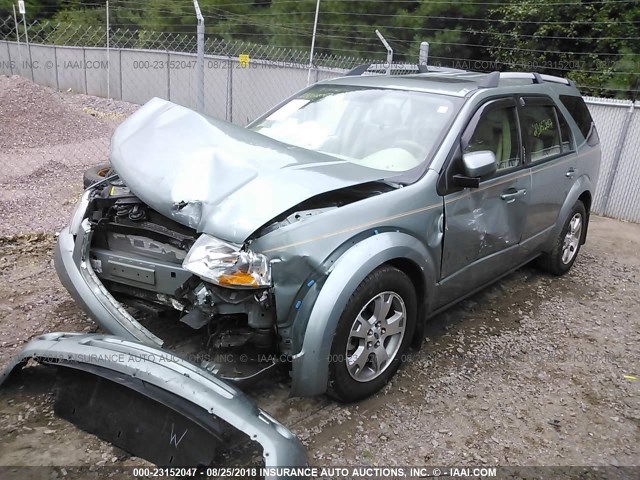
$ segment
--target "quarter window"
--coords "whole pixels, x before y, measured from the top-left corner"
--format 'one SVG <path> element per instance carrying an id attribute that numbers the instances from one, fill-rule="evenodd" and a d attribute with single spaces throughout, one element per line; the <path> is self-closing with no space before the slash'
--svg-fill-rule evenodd
<path id="1" fill-rule="evenodd" d="M 567 109 L 578 127 L 583 137 L 590 146 L 594 146 L 598 144 L 599 140 L 592 117 L 584 101 L 581 97 L 577 96 L 561 95 L 560 100 Z M 578 139 L 579 144 L 583 144 L 583 139 Z"/>

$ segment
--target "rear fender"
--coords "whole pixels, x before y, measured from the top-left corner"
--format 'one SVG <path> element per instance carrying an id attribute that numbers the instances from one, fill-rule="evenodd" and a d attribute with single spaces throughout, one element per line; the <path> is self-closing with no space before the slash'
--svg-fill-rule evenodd
<path id="1" fill-rule="evenodd" d="M 554 246 L 557 239 L 560 234 L 569 214 L 581 195 L 586 191 L 593 192 L 593 186 L 591 181 L 588 176 L 582 175 L 575 181 L 566 197 L 557 217 L 556 222 L 543 250 L 546 251 L 550 251 Z M 585 229 L 588 228 L 588 223 L 585 221 Z M 583 238 L 586 238 L 587 231 L 585 230 Z M 587 216 L 590 214 L 587 211 Z"/>

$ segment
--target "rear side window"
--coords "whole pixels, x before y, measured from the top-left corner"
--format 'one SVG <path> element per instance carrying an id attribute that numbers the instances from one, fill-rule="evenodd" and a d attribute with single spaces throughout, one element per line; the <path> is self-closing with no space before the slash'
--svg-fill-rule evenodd
<path id="1" fill-rule="evenodd" d="M 599 142 L 599 138 L 591 115 L 583 99 L 577 96 L 561 95 L 560 100 L 570 113 L 587 143 L 591 146 L 596 146 Z"/>
<path id="2" fill-rule="evenodd" d="M 537 162 L 561 154 L 562 152 L 560 132 L 554 107 L 545 105 L 533 105 L 524 108 L 524 117 L 523 122 L 526 144 L 531 162 Z"/>

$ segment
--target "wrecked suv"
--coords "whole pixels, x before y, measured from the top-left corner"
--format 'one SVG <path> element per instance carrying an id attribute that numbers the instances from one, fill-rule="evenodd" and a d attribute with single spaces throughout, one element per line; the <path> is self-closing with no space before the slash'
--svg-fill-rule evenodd
<path id="1" fill-rule="evenodd" d="M 85 190 L 68 227 L 60 233 L 55 262 L 61 280 L 78 302 L 103 329 L 122 338 L 154 346 L 184 343 L 157 331 L 173 326 L 194 335 L 197 346 L 187 351 L 208 354 L 201 367 L 225 379 L 248 380 L 280 363 L 290 367 L 293 395 L 329 394 L 342 401 L 360 400 L 378 390 L 396 371 L 409 347 L 421 345 L 426 319 L 534 259 L 554 275 L 569 271 L 585 238 L 600 162 L 599 139 L 589 112 L 573 83 L 562 78 L 526 73 L 435 72 L 402 76 L 350 75 L 316 84 L 292 96 L 244 129 L 159 99 L 153 99 L 120 125 L 112 137 L 110 163 L 116 174 Z M 220 352 L 231 353 L 232 368 L 218 360 Z"/>

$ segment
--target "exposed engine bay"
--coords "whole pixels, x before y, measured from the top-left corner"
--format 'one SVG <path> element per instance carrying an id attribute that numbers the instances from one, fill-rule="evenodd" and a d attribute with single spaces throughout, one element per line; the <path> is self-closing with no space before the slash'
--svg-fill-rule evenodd
<path id="1" fill-rule="evenodd" d="M 187 353 L 201 355 L 205 367 L 225 377 L 217 358 L 231 359 L 234 354 L 242 354 L 244 359 L 266 358 L 273 359 L 278 350 L 272 294 L 269 288 L 249 289 L 227 288 L 207 282 L 183 268 L 182 263 L 199 236 L 197 232 L 162 215 L 145 204 L 118 180 L 95 189 L 90 202 L 87 216 L 93 231 L 90 255 L 91 267 L 112 296 L 126 307 L 135 318 L 142 322 L 148 321 L 162 329 L 178 321 L 188 326 L 187 335 L 178 335 L 178 342 L 188 343 Z M 251 367 L 247 368 L 246 376 L 252 376 L 265 365 Z M 238 366 L 233 366 L 234 378 L 239 373 Z M 155 326 L 147 325 L 152 332 Z"/>

